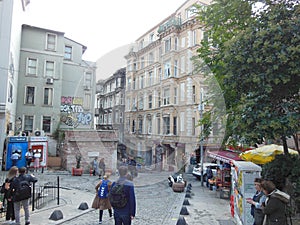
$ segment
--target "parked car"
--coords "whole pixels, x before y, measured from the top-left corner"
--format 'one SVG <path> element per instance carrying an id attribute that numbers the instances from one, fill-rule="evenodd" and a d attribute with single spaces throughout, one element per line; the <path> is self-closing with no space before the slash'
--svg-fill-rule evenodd
<path id="1" fill-rule="evenodd" d="M 204 181 L 206 181 L 207 169 L 208 166 L 210 166 L 212 170 L 214 176 L 216 176 L 217 171 L 217 167 L 218 168 L 220 167 L 215 163 L 203 163 L 203 173 Z M 192 171 L 193 176 L 194 176 L 199 180 L 201 180 L 201 163 L 198 163 L 193 169 L 193 173 Z"/>

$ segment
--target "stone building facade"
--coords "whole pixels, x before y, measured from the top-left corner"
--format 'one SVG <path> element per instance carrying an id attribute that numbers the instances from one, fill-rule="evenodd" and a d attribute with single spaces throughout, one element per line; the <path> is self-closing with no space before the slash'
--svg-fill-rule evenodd
<path id="1" fill-rule="evenodd" d="M 197 125 L 199 118 L 200 93 L 202 89 L 204 96 L 208 88 L 204 82 L 204 78 L 203 74 L 195 72 L 193 62 L 191 58 L 197 54 L 196 51 L 201 41 L 205 35 L 204 31 L 200 29 L 200 25 L 193 12 L 195 3 L 206 5 L 209 1 L 201 0 L 203 1 L 188 0 L 171 15 L 156 26 L 137 39 L 136 44 L 126 56 L 127 64 L 125 101 L 125 143 L 127 147 L 127 152 L 131 155 L 143 158 L 145 166 L 154 166 L 159 170 L 164 170 L 177 171 L 182 168 L 189 158 L 190 154 L 199 151 L 199 141 L 200 129 Z M 215 144 L 206 143 L 206 147 L 210 146 L 214 147 Z M 213 136 L 217 137 L 216 132 Z"/>

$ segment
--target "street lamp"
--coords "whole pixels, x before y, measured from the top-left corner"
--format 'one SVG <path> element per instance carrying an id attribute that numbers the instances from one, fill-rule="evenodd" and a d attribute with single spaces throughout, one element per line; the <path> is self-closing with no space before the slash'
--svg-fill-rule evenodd
<path id="1" fill-rule="evenodd" d="M 201 172 L 201 186 L 204 186 L 204 184 L 203 177 L 204 179 L 203 172 L 203 133 L 202 135 L 203 131 L 203 126 L 201 123 L 200 128 L 200 156 Z M 200 103 L 198 107 L 198 108 L 200 115 L 200 120 L 202 119 L 203 115 L 204 108 L 203 101 L 203 88 L 201 88 L 200 91 Z"/>

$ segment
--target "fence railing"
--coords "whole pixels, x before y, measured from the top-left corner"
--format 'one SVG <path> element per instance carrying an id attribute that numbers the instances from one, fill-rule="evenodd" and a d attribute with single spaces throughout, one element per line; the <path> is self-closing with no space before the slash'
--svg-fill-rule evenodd
<path id="1" fill-rule="evenodd" d="M 30 204 L 33 212 L 36 209 L 40 209 L 44 207 L 50 202 L 56 200 L 57 200 L 57 205 L 59 205 L 59 192 L 60 187 L 59 180 L 59 176 L 58 176 L 56 181 L 52 181 L 45 183 L 41 185 L 38 183 L 34 183 L 32 186 L 32 196 L 30 199 Z M 0 218 L 5 217 L 7 202 L 7 201 L 4 197 L 4 193 L 0 193 Z"/>

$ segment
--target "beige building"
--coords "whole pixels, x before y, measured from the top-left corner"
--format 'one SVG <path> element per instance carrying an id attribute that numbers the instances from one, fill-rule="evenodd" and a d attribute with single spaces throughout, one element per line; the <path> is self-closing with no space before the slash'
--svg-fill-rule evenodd
<path id="1" fill-rule="evenodd" d="M 126 87 L 125 98 L 125 123 L 124 127 L 125 133 L 125 142 L 129 155 L 135 156 L 143 158 L 145 166 L 154 166 L 158 169 L 176 171 L 183 166 L 184 160 L 188 160 L 191 153 L 196 152 L 199 158 L 199 141 L 200 129 L 197 125 L 200 115 L 199 110 L 201 89 L 204 97 L 208 87 L 203 84 L 204 79 L 203 74 L 195 73 L 193 64 L 191 57 L 196 55 L 196 51 L 200 43 L 204 36 L 203 30 L 199 29 L 199 22 L 195 17 L 194 8 L 193 4 L 197 3 L 205 5 L 210 3 L 205 0 L 201 1 L 189 0 L 182 5 L 170 16 L 136 40 L 136 44 L 126 56 L 127 62 Z M 216 145 L 207 141 L 204 147 L 213 147 Z M 217 137 L 217 132 L 211 135 Z"/>

